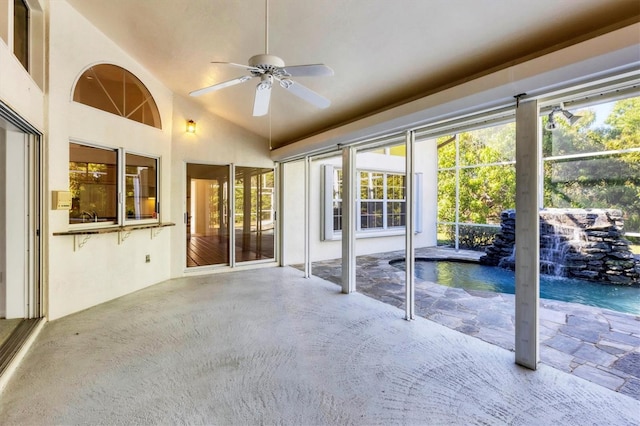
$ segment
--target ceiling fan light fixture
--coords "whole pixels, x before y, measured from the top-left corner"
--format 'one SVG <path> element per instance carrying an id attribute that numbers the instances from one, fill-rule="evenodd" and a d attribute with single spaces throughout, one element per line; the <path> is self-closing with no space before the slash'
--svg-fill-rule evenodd
<path id="1" fill-rule="evenodd" d="M 267 70 L 268 69 L 284 68 L 285 64 L 284 60 L 283 60 L 277 56 L 268 54 L 259 54 L 251 57 L 248 62 L 249 66 L 263 69 Z"/>
<path id="2" fill-rule="evenodd" d="M 230 62 L 212 62 L 216 64 L 222 64 L 245 69 L 249 74 L 209 86 L 190 92 L 190 96 L 198 96 L 243 83 L 253 78 L 260 77 L 260 82 L 256 85 L 253 114 L 255 116 L 261 116 L 268 113 L 270 97 L 274 79 L 280 82 L 280 86 L 294 95 L 318 108 L 327 108 L 331 102 L 327 99 L 296 81 L 289 79 L 293 77 L 308 77 L 333 76 L 335 72 L 329 67 L 321 63 L 289 66 L 285 66 L 284 60 L 277 56 L 269 54 L 268 43 L 268 23 L 269 1 L 265 0 L 265 52 L 251 57 L 248 61 L 248 65 L 244 65 Z"/>
<path id="3" fill-rule="evenodd" d="M 267 90 L 271 89 L 273 81 L 273 77 L 272 76 L 267 74 L 263 74 L 261 77 L 261 81 L 259 82 L 257 86 L 257 90 Z"/>

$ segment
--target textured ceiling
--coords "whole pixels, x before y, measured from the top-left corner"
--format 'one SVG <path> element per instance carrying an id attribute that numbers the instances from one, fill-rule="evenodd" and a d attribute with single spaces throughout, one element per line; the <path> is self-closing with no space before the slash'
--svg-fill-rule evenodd
<path id="1" fill-rule="evenodd" d="M 333 77 L 298 78 L 301 83 L 331 100 L 331 106 L 325 110 L 316 109 L 279 87 L 274 87 L 269 116 L 253 118 L 252 109 L 256 79 L 193 99 L 213 113 L 268 139 L 271 127 L 272 146 L 277 147 L 417 97 L 436 89 L 496 67 L 508 65 L 525 57 L 584 39 L 595 34 L 640 20 L 640 0 L 271 0 L 269 7 L 269 53 L 279 56 L 289 65 L 323 63 L 334 69 Z M 191 91 L 245 74 L 242 69 L 209 63 L 216 60 L 246 64 L 250 57 L 265 51 L 265 0 L 68 0 L 70 4 L 175 92 L 185 96 Z"/>

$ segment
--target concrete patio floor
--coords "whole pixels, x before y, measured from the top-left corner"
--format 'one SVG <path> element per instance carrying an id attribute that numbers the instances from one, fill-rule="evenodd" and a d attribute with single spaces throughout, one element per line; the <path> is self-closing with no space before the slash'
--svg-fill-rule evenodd
<path id="1" fill-rule="evenodd" d="M 640 320 L 639 316 L 578 304 L 544 299 L 540 302 L 539 314 L 540 322 L 540 357 L 542 363 L 569 373 L 640 400 Z M 446 287 L 416 278 L 416 314 L 458 331 L 478 338 L 514 352 L 515 333 L 514 320 L 514 295 Z M 356 291 L 404 310 L 404 292 L 405 272 L 389 264 L 390 260 L 404 257 L 404 251 L 398 251 L 358 257 L 356 265 Z M 416 257 L 449 259 L 477 260 L 482 252 L 436 248 L 421 248 L 416 250 Z M 341 259 L 313 263 L 312 274 L 337 284 L 341 283 Z"/>
<path id="2" fill-rule="evenodd" d="M 0 402 L 0 425 L 100 424 L 201 424 L 382 425 L 399 424 L 422 425 L 449 424 L 472 425 L 502 424 L 533 425 L 635 425 L 640 421 L 640 401 L 542 364 L 536 372 L 515 365 L 512 352 L 422 318 L 409 322 L 402 319 L 402 310 L 360 294 L 343 295 L 335 285 L 316 277 L 307 280 L 294 268 L 268 268 L 171 280 L 47 324 L 3 392 Z"/>

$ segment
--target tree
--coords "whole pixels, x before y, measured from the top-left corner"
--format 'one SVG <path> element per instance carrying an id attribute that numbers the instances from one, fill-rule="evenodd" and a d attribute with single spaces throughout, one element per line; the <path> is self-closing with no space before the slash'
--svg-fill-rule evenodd
<path id="1" fill-rule="evenodd" d="M 606 120 L 598 121 L 596 115 L 597 109 L 585 109 L 578 112 L 582 117 L 573 127 L 562 118 L 557 119 L 558 128 L 554 131 L 543 131 L 542 147 L 544 162 L 544 207 L 609 208 L 620 209 L 624 215 L 626 232 L 640 232 L 640 97 L 616 101 Z M 446 136 L 438 139 L 438 222 L 455 222 L 457 205 L 460 222 L 474 224 L 498 224 L 501 211 L 515 207 L 515 136 L 515 125 L 511 124 L 485 128 L 459 134 L 455 136 Z M 456 205 L 456 171 L 459 177 L 459 193 Z M 456 142 L 459 146 L 458 165 L 456 161 Z M 542 120 L 543 127 L 549 119 L 545 116 Z M 597 121 L 605 124 L 596 126 Z"/>
<path id="2" fill-rule="evenodd" d="M 544 187 L 544 203 L 546 207 L 609 208 L 621 209 L 625 218 L 625 227 L 628 232 L 640 232 L 640 98 L 630 98 L 615 102 L 611 112 L 604 122 L 605 126 L 593 127 L 596 118 L 593 110 L 585 110 L 578 113 L 584 117 L 571 127 L 562 120 L 558 120 L 558 129 L 553 132 L 545 131 L 543 138 L 543 152 L 545 157 L 585 153 L 606 153 L 602 155 L 577 158 L 553 159 L 545 160 Z M 630 149 L 636 150 L 629 152 L 610 152 Z"/>

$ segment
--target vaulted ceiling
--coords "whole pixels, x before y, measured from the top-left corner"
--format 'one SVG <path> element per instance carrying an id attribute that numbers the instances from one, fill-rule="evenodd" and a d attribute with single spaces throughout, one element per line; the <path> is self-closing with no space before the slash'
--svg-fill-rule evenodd
<path id="1" fill-rule="evenodd" d="M 332 101 L 328 109 L 317 109 L 279 87 L 273 89 L 269 114 L 263 117 L 252 117 L 253 98 L 257 79 L 192 99 L 213 113 L 266 138 L 272 137 L 272 146 L 277 147 L 424 95 L 435 90 L 496 68 L 504 67 L 640 20 L 640 0 L 269 0 L 269 53 L 279 56 L 289 65 L 324 63 L 335 71 L 332 77 L 300 77 L 297 81 Z M 246 74 L 241 68 L 210 63 L 218 61 L 246 64 L 250 57 L 265 52 L 265 0 L 68 0 L 70 4 L 156 76 L 176 94 L 186 96 L 191 91 Z"/>

